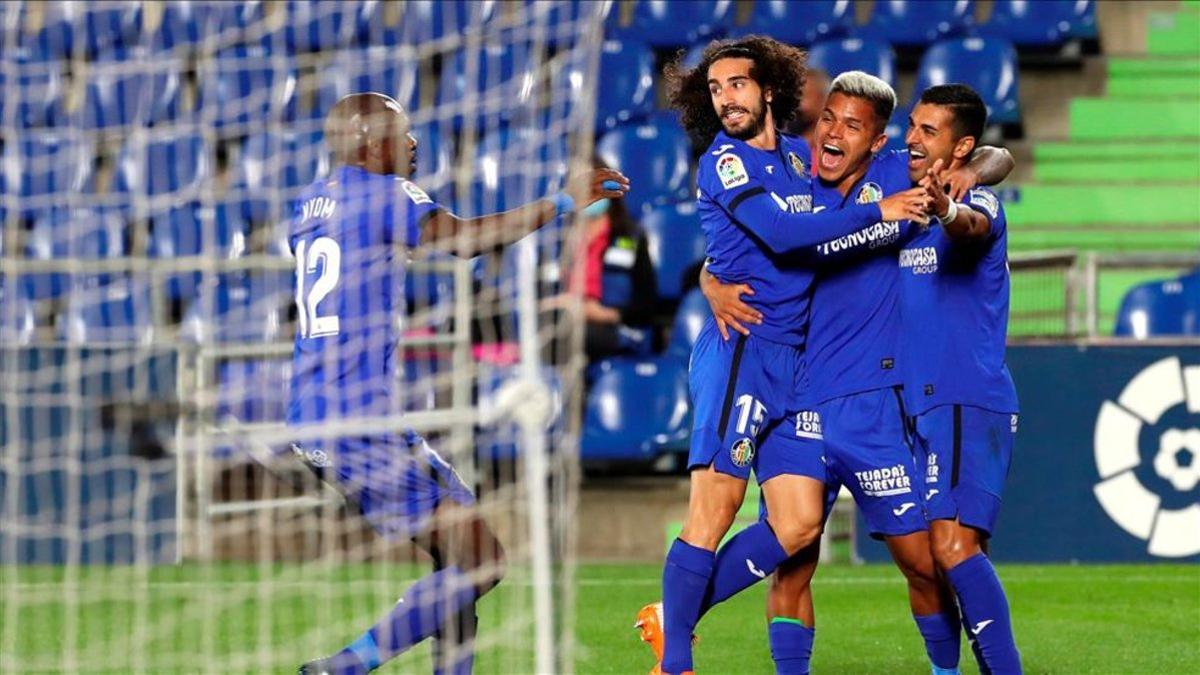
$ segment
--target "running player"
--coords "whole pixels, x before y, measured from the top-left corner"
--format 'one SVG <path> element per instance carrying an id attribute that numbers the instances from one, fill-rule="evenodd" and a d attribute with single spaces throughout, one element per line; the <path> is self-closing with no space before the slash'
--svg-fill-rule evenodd
<path id="1" fill-rule="evenodd" d="M 435 642 L 437 672 L 471 672 L 476 600 L 500 581 L 505 563 L 499 541 L 474 507 L 474 496 L 452 468 L 414 431 L 369 430 L 401 413 L 395 388 L 397 317 L 403 315 L 403 255 L 417 246 L 443 248 L 465 256 L 516 240 L 559 215 L 597 199 L 622 197 L 629 183 L 615 170 L 594 170 L 569 183 L 568 191 L 504 213 L 463 220 L 446 211 L 408 179 L 415 164 L 416 141 L 409 133 L 409 117 L 397 102 L 380 93 L 350 94 L 336 103 L 325 122 L 325 138 L 333 152 L 335 168 L 330 178 L 319 180 L 302 192 L 288 237 L 297 262 L 295 292 L 299 315 L 287 420 L 295 432 L 294 452 L 323 479 L 335 485 L 383 537 L 413 541 L 435 560 L 435 571 L 414 583 L 386 616 L 338 653 L 301 666 L 300 673 L 342 675 L 368 672 L 428 637 L 450 636 L 454 648 Z M 354 424 L 354 430 L 330 438 L 329 424 Z"/>
<path id="2" fill-rule="evenodd" d="M 959 620 L 952 593 L 939 581 L 930 552 L 926 522 L 912 481 L 915 473 L 900 390 L 901 378 L 897 365 L 898 333 L 900 328 L 897 250 L 917 229 L 904 222 L 883 222 L 813 251 L 822 263 L 810 306 L 808 348 L 810 401 L 816 406 L 796 420 L 796 434 L 824 444 L 827 468 L 827 510 L 843 484 L 851 491 L 874 537 L 883 538 L 908 583 L 911 608 L 935 675 L 956 672 L 959 655 Z M 880 153 L 887 140 L 883 131 L 895 105 L 895 93 L 886 82 L 857 70 L 837 77 L 817 125 L 819 179 L 813 186 L 815 208 L 839 209 L 847 204 L 871 201 L 911 187 L 907 152 Z M 768 602 L 770 645 L 779 673 L 807 673 L 815 627 L 809 586 L 818 558 L 815 546 L 781 566 L 773 580 Z M 753 325 L 759 314 L 737 299 L 747 288 L 721 284 L 703 274 L 701 284 L 721 325 L 729 320 L 740 333 L 747 330 L 738 317 Z M 973 155 L 966 180 L 980 174 L 985 182 L 1000 182 L 1013 167 L 1007 151 L 980 147 Z"/>
<path id="3" fill-rule="evenodd" d="M 682 112 L 683 124 L 693 136 L 714 139 L 699 160 L 698 199 L 711 273 L 726 281 L 753 283 L 759 291 L 750 301 L 769 317 L 753 336 L 741 336 L 734 345 L 721 339 L 711 317 L 701 331 L 690 360 L 690 388 L 695 419 L 688 463 L 691 474 L 691 499 L 682 533 L 669 549 L 663 575 L 662 631 L 665 639 L 661 656 L 661 672 L 678 673 L 692 671 L 691 634 L 704 609 L 769 575 L 783 560 L 812 543 L 820 532 L 825 469 L 820 453 L 797 448 L 789 420 L 799 409 L 795 394 L 802 374 L 805 325 L 793 317 L 806 317 L 812 272 L 800 266 L 781 267 L 786 255 L 851 233 L 877 221 L 922 218 L 927 204 L 913 191 L 835 211 L 812 213 L 807 143 L 776 130 L 795 114 L 804 81 L 804 52 L 768 38 L 756 37 L 710 43 L 695 70 L 668 69 L 672 104 Z M 770 510 L 770 517 L 738 533 L 716 553 L 741 504 L 752 467 Z M 655 609 L 648 605 L 638 617 L 642 624 Z"/>
<path id="4" fill-rule="evenodd" d="M 912 112 L 907 137 L 910 178 L 921 181 L 933 201 L 933 212 L 940 224 L 908 242 L 900 254 L 902 293 L 904 399 L 914 422 L 918 466 L 926 472 L 922 492 L 935 562 L 953 587 L 982 667 L 994 675 L 1021 673 L 1020 655 L 1015 644 L 1006 594 L 983 547 L 994 528 L 1011 459 L 1019 412 L 1015 387 L 1005 361 L 1010 284 L 1007 256 L 1007 225 L 1003 207 L 994 192 L 981 186 L 969 191 L 963 203 L 946 195 L 946 173 L 966 163 L 985 128 L 987 109 L 977 93 L 962 84 L 934 86 L 924 92 Z"/>

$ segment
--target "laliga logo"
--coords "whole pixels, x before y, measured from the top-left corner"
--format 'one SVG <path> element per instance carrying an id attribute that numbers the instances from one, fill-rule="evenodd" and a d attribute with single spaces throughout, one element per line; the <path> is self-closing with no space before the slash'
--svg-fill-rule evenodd
<path id="1" fill-rule="evenodd" d="M 1183 508 L 1160 508 L 1164 498 L 1147 488 L 1137 477 L 1135 470 L 1140 464 L 1140 439 L 1144 426 L 1158 424 L 1163 415 L 1177 406 L 1186 405 L 1186 411 L 1194 416 L 1200 412 L 1200 366 L 1182 367 L 1178 357 L 1170 357 L 1151 364 L 1133 377 L 1116 400 L 1103 402 L 1095 425 L 1094 450 L 1100 481 L 1093 489 L 1096 497 L 1110 518 L 1126 531 L 1148 542 L 1148 553 L 1162 557 L 1183 557 L 1200 553 L 1200 503 L 1193 502 Z M 1152 466 L 1156 474 L 1180 492 L 1191 491 L 1200 481 L 1200 428 L 1150 430 L 1159 434 L 1152 442 L 1155 453 Z"/>

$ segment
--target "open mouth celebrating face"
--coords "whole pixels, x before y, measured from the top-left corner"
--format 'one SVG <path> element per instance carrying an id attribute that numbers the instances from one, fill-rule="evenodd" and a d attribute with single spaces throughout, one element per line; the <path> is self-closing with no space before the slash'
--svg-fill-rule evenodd
<path id="1" fill-rule="evenodd" d="M 738 127 L 745 123 L 749 118 L 749 112 L 743 108 L 731 107 L 725 109 L 722 113 L 722 121 L 728 127 Z"/>
<path id="2" fill-rule="evenodd" d="M 919 146 L 912 145 L 908 146 L 909 154 L 908 168 L 912 171 L 924 168 L 927 158 L 927 154 L 924 149 Z"/>
<path id="3" fill-rule="evenodd" d="M 820 156 L 820 166 L 822 170 L 835 171 L 841 168 L 845 161 L 846 153 L 844 149 L 833 143 L 827 142 L 822 144 Z"/>

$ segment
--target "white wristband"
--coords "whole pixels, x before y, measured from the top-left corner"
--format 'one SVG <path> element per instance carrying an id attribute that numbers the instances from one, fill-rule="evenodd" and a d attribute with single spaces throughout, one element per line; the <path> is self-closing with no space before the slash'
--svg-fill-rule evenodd
<path id="1" fill-rule="evenodd" d="M 946 213 L 938 216 L 940 221 L 944 224 L 952 222 L 956 219 L 958 212 L 958 206 L 956 202 L 950 199 Z"/>

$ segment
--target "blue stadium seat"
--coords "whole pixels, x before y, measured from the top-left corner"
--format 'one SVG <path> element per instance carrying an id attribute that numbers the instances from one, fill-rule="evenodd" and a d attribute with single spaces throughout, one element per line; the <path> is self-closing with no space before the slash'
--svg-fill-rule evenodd
<path id="1" fill-rule="evenodd" d="M 205 206 L 191 202 L 170 209 L 164 213 L 153 214 L 150 221 L 150 240 L 149 251 L 152 258 L 170 259 L 188 256 L 203 256 L 209 258 L 230 258 L 239 256 L 245 251 L 246 241 L 243 221 L 218 216 L 219 212 L 229 205 Z M 166 278 L 169 298 L 182 298 L 195 296 L 202 274 L 198 271 L 173 274 Z"/>
<path id="2" fill-rule="evenodd" d="M 29 132 L 22 135 L 19 140 L 8 142 L 5 147 L 4 180 L 8 194 L 18 196 L 21 213 L 27 217 L 60 204 L 63 194 L 89 192 L 93 189 L 94 146 L 83 135 L 68 129 L 53 131 Z"/>
<path id="3" fill-rule="evenodd" d="M 951 83 L 964 83 L 975 89 L 988 107 L 989 124 L 1016 124 L 1021 118 L 1018 100 L 1018 66 L 1016 53 L 1011 43 L 1001 40 L 972 37 L 940 42 L 930 47 L 921 60 L 915 90 L 914 101 L 929 86 Z"/>
<path id="4" fill-rule="evenodd" d="M 258 133 L 248 137 L 243 144 L 234 182 L 234 186 L 250 188 L 251 192 L 274 188 L 297 188 L 307 186 L 320 176 L 326 175 L 329 170 L 329 153 L 323 141 L 323 133 L 298 130 L 288 130 L 275 133 L 269 132 Z"/>
<path id="5" fill-rule="evenodd" d="M 40 28 L 35 32 L 21 32 L 21 45 L 47 57 L 64 59 L 79 55 L 92 58 L 109 48 L 135 45 L 142 35 L 142 2 L 126 0 L 104 3 L 64 2 L 41 3 L 42 19 Z"/>
<path id="6" fill-rule="evenodd" d="M 126 221 L 116 210 L 55 208 L 38 214 L 25 242 L 26 256 L 33 260 L 53 260 L 72 259 L 95 260 L 122 256 L 128 253 L 126 238 Z M 24 294 L 35 299 L 55 297 L 69 289 L 72 276 L 64 272 L 46 272 L 23 276 Z M 99 274 L 90 276 L 98 282 L 106 282 L 111 275 Z"/>
<path id="7" fill-rule="evenodd" d="M 581 443 L 581 456 L 584 461 L 625 461 L 652 460 L 663 452 L 685 448 L 689 437 L 690 412 L 686 361 L 669 356 L 652 359 L 638 360 L 617 358 L 604 361 L 587 397 Z"/>
<path id="8" fill-rule="evenodd" d="M 1117 317 L 1114 335 L 1137 338 L 1200 335 L 1200 275 L 1193 274 L 1177 279 L 1144 283 L 1130 289 L 1123 298 Z"/>
<path id="9" fill-rule="evenodd" d="M 641 220 L 641 225 L 646 235 L 649 254 L 655 268 L 658 294 L 662 299 L 673 300 L 679 298 L 686 283 L 684 276 L 697 263 L 703 261 L 705 254 L 705 239 L 695 201 L 685 201 L 656 207 L 645 212 Z"/>
<path id="10" fill-rule="evenodd" d="M 204 120 L 210 120 L 216 128 L 231 126 L 249 126 L 259 128 L 266 122 L 292 119 L 295 115 L 297 80 L 295 65 L 292 61 L 271 54 L 260 47 L 237 47 L 220 51 L 211 59 L 202 61 L 197 71 L 200 84 L 197 108 Z"/>
<path id="11" fill-rule="evenodd" d="M 461 127 L 466 115 L 473 113 L 477 116 L 476 129 L 493 128 L 501 122 L 515 119 L 538 104 L 538 78 L 526 43 L 518 41 L 505 44 L 504 38 L 486 42 L 479 51 L 463 49 L 450 53 L 443 64 L 436 100 L 437 105 L 446 106 L 454 112 L 453 123 L 456 129 Z M 468 82 L 468 71 L 475 68 L 475 82 Z"/>
<path id="12" fill-rule="evenodd" d="M 519 454 L 519 429 L 513 423 L 504 423 L 493 426 L 477 428 L 475 435 L 476 454 L 479 458 L 492 461 L 503 461 L 515 459 Z M 521 376 L 520 367 L 491 367 L 481 363 L 476 395 L 479 409 L 488 415 L 496 404 L 495 397 L 504 385 Z M 546 433 L 551 439 L 547 446 L 547 452 L 553 452 L 558 445 L 553 441 L 563 433 L 562 401 L 562 384 L 557 372 L 553 368 L 544 367 L 540 369 L 540 381 L 547 387 L 552 397 L 554 415 Z"/>
<path id="13" fill-rule="evenodd" d="M 351 93 L 364 92 L 379 92 L 392 96 L 410 112 L 417 110 L 419 98 L 417 64 L 415 60 L 398 58 L 394 50 L 383 47 L 374 47 L 360 50 L 343 50 L 335 53 L 325 67 L 320 70 L 320 80 L 311 117 L 322 120 L 339 99 Z"/>
<path id="14" fill-rule="evenodd" d="M 123 147 L 119 156 L 114 185 L 116 191 L 152 196 L 181 192 L 195 191 L 210 172 L 210 153 L 214 152 L 205 142 L 203 136 L 192 130 L 155 131 L 145 136 L 142 143 L 135 137 Z"/>
<path id="15" fill-rule="evenodd" d="M 180 339 L 192 343 L 230 342 L 249 343 L 269 343 L 288 337 L 288 314 L 293 301 L 291 286 L 284 286 L 276 276 L 270 273 L 228 273 L 206 277 L 185 312 L 180 328 Z"/>
<path id="16" fill-rule="evenodd" d="M 698 287 L 688 292 L 681 301 L 673 322 L 671 335 L 666 352 L 684 360 L 689 359 L 698 336 L 705 323 L 712 314 L 712 309 Z"/>
<path id="17" fill-rule="evenodd" d="M 365 35 L 369 44 L 382 46 L 411 45 L 439 39 L 452 34 L 457 35 L 480 31 L 498 15 L 498 3 L 494 0 L 409 0 L 403 3 L 368 3 L 359 17 L 359 34 Z"/>
<path id="18" fill-rule="evenodd" d="M 863 35 L 897 46 L 910 47 L 926 46 L 940 40 L 965 33 L 974 23 L 974 0 L 876 0 L 869 21 L 858 31 Z"/>
<path id="19" fill-rule="evenodd" d="M 1092 0 L 996 0 L 990 20 L 979 28 L 984 35 L 1006 40 L 1023 47 L 1047 47 L 1061 44 L 1075 37 L 1096 38 L 1095 9 Z"/>
<path id="20" fill-rule="evenodd" d="M 448 133 L 444 135 L 437 123 L 431 122 L 413 127 L 409 132 L 417 140 L 417 166 L 413 180 L 438 201 L 444 200 L 450 202 L 452 195 L 447 191 L 451 189 L 452 165 L 454 154 L 452 130 L 446 129 Z"/>
<path id="21" fill-rule="evenodd" d="M 152 316 L 150 282 L 145 279 L 134 280 L 120 275 L 104 283 L 95 283 L 95 279 L 84 283 L 77 283 L 68 298 L 66 313 L 60 317 L 57 327 L 59 338 L 74 344 L 91 343 L 148 343 L 154 335 Z"/>
<path id="22" fill-rule="evenodd" d="M 0 71 L 0 87 L 4 92 L 4 96 L 0 96 L 0 126 L 25 128 L 58 126 L 67 117 L 63 102 L 67 84 L 62 72 L 62 63 L 57 60 L 41 60 L 29 59 L 20 54 L 16 54 L 4 57 L 11 67 Z"/>
<path id="23" fill-rule="evenodd" d="M 94 65 L 88 73 L 84 101 L 79 111 L 82 116 L 81 125 L 88 129 L 134 126 L 150 126 L 177 118 L 180 108 L 181 82 L 181 67 L 165 68 L 163 63 L 157 62 L 152 70 L 131 70 L 126 63 Z"/>
<path id="24" fill-rule="evenodd" d="M 258 0 L 243 0 L 239 2 L 215 2 L 195 0 L 173 0 L 164 4 L 160 24 L 150 38 L 151 46 L 156 49 L 171 50 L 181 46 L 194 46 L 218 36 L 224 41 L 237 39 L 245 27 L 259 23 L 263 18 L 262 2 Z"/>
<path id="25" fill-rule="evenodd" d="M 741 36 L 752 34 L 765 34 L 787 43 L 808 45 L 819 39 L 841 36 L 853 28 L 854 18 L 853 3 L 846 0 L 808 0 L 804 2 L 794 2 L 790 0 L 755 0 L 750 18 L 745 25 L 731 27 L 731 33 Z"/>
<path id="26" fill-rule="evenodd" d="M 644 116 L 653 111 L 654 103 L 655 55 L 647 46 L 631 41 L 606 40 L 602 46 L 599 70 L 599 81 L 605 83 L 603 87 L 595 88 L 597 99 L 596 123 L 598 132 Z M 581 96 L 583 87 L 591 88 L 585 76 L 586 70 L 578 65 L 569 68 L 565 76 L 576 100 Z"/>
<path id="27" fill-rule="evenodd" d="M 523 16 L 526 22 L 537 30 L 546 30 L 546 39 L 548 44 L 555 45 L 565 41 L 572 41 L 580 39 L 577 28 L 579 21 L 595 16 L 606 21 L 613 14 L 619 11 L 614 6 L 618 3 L 595 2 L 591 0 L 558 0 L 554 2 L 547 2 L 543 0 L 524 0 L 525 7 Z"/>
<path id="28" fill-rule="evenodd" d="M 625 198 L 631 212 L 636 219 L 645 208 L 687 199 L 691 192 L 691 160 L 689 142 L 686 134 L 675 119 L 668 115 L 656 115 L 638 124 L 620 126 L 606 133 L 596 145 L 596 152 L 607 165 L 617 169 L 629 178 L 633 187 Z"/>
<path id="29" fill-rule="evenodd" d="M 636 0 L 631 23 L 627 26 L 616 26 L 620 17 L 619 8 L 614 8 L 610 14 L 608 37 L 637 40 L 655 47 L 675 47 L 688 45 L 705 38 L 722 34 L 733 17 L 734 3 L 730 0 L 692 0 L 685 2 L 666 0 Z"/>
<path id="30" fill-rule="evenodd" d="M 811 45 L 809 52 L 808 61 L 810 65 L 822 68 L 832 78 L 844 72 L 858 70 L 874 75 L 895 86 L 896 82 L 896 54 L 890 45 L 875 40 L 856 38 L 822 41 Z"/>
<path id="31" fill-rule="evenodd" d="M 214 415 L 219 424 L 244 423 L 284 422 L 288 404 L 291 367 L 291 359 L 224 360 L 217 366 L 217 400 Z M 225 456 L 233 452 L 234 448 L 218 448 L 217 457 Z"/>
<path id="32" fill-rule="evenodd" d="M 883 151 L 902 150 L 907 148 L 906 140 L 909 118 L 912 106 L 901 103 L 897 105 L 885 129 L 888 140 Z"/>
<path id="33" fill-rule="evenodd" d="M 468 200 L 458 199 L 458 205 L 466 214 L 477 215 L 510 209 L 545 196 L 552 187 L 551 180 L 566 175 L 569 156 L 565 145 L 533 128 L 522 127 L 512 129 L 502 128 L 481 139 L 473 166 L 477 180 L 470 185 L 471 193 Z"/>
<path id="34" fill-rule="evenodd" d="M 272 52 L 305 53 L 339 49 L 351 46 L 357 42 L 359 27 L 364 24 L 360 19 L 365 10 L 366 4 L 339 0 L 288 0 L 281 9 L 284 13 L 283 24 L 262 37 L 260 43 Z"/>
<path id="35" fill-rule="evenodd" d="M 0 282 L 0 343 L 7 345 L 25 345 L 33 339 L 36 329 L 36 318 L 33 305 L 30 299 L 18 292 L 14 284 L 10 289 Z"/>

